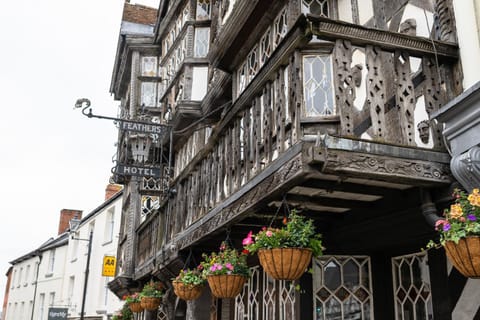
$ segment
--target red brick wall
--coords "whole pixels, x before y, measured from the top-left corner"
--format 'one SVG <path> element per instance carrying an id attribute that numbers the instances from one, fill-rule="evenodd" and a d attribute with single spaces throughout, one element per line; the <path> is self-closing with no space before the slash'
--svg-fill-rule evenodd
<path id="1" fill-rule="evenodd" d="M 157 13 L 157 9 L 152 8 L 145 6 L 137 4 L 132 5 L 126 2 L 125 1 L 123 14 L 122 21 L 126 21 L 136 23 L 148 25 L 153 25 L 156 23 Z"/>
<path id="2" fill-rule="evenodd" d="M 108 184 L 105 190 L 105 201 L 107 201 L 109 199 L 118 192 L 122 189 L 122 186 L 117 184 Z"/>
<path id="3" fill-rule="evenodd" d="M 81 219 L 82 215 L 82 211 L 80 210 L 62 209 L 60 215 L 60 220 L 59 224 L 58 233 L 59 235 L 65 232 L 69 227 L 69 222 L 72 218 L 77 217 L 75 218 Z"/>

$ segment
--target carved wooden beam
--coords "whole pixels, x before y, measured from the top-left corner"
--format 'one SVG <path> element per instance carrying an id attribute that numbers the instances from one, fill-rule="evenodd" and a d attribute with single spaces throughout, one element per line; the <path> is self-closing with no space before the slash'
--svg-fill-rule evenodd
<path id="1" fill-rule="evenodd" d="M 396 50 L 402 50 L 407 51 L 411 56 L 421 57 L 426 55 L 431 56 L 437 55 L 440 60 L 451 59 L 455 60 L 459 58 L 458 46 L 455 44 L 432 40 L 427 38 L 409 35 L 393 32 L 365 27 L 358 25 L 341 21 L 332 20 L 324 17 L 307 15 L 307 21 L 313 34 L 318 36 L 319 38 L 334 41 L 338 39 L 350 40 L 353 45 L 363 46 L 370 45 L 382 48 L 384 50 L 393 52 Z"/>
<path id="2" fill-rule="evenodd" d="M 442 161 L 444 154 L 435 152 L 367 142 L 351 140 L 342 138 L 333 138 L 341 141 L 328 141 L 313 147 L 308 151 L 311 163 L 320 165 L 323 173 L 354 177 L 369 178 L 385 181 L 431 187 L 441 185 L 449 184 L 453 181 L 448 161 Z"/>

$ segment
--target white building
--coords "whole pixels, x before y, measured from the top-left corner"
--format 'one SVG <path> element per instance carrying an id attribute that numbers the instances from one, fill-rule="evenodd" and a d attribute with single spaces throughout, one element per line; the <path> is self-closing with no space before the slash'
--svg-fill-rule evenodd
<path id="1" fill-rule="evenodd" d="M 87 261 L 88 243 L 90 232 L 92 232 L 92 245 L 87 286 L 87 292 L 85 300 L 85 317 L 89 319 L 107 319 L 116 310 L 120 309 L 123 303 L 108 288 L 107 284 L 114 278 L 102 276 L 103 261 L 105 256 L 115 256 L 116 254 L 120 223 L 122 199 L 120 192 L 82 219 L 73 237 L 70 237 L 66 262 L 66 268 L 63 285 L 64 304 L 69 306 L 69 319 L 78 319 L 80 315 L 82 304 Z"/>
<path id="2" fill-rule="evenodd" d="M 110 319 L 113 312 L 121 308 L 123 304 L 113 293 L 108 290 L 107 284 L 113 278 L 102 276 L 103 258 L 107 256 L 115 256 L 116 252 L 120 222 L 122 195 L 122 191 L 113 193 L 110 185 L 107 189 L 106 201 L 78 222 L 76 226 L 71 225 L 75 232 L 71 232 L 69 222 L 81 217 L 81 211 L 64 209 L 61 213 L 59 227 L 59 234 L 56 238 L 52 238 L 35 250 L 12 261 L 12 279 L 8 291 L 8 299 L 5 312 L 5 320 L 47 320 L 49 308 L 60 308 L 67 309 L 68 319 L 79 319 L 82 306 L 88 255 L 89 236 L 92 231 L 90 259 L 84 308 L 84 318 L 91 320 L 103 320 Z"/>

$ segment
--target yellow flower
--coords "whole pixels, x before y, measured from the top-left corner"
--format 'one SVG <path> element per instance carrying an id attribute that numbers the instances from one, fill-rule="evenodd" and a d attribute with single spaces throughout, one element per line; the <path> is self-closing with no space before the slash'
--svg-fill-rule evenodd
<path id="1" fill-rule="evenodd" d="M 460 218 L 463 214 L 463 212 L 462 208 L 460 204 L 452 204 L 450 208 L 450 216 L 455 219 L 456 219 Z"/>
<path id="2" fill-rule="evenodd" d="M 479 189 L 473 189 L 472 193 L 467 198 L 472 206 L 480 206 L 480 198 Z"/>

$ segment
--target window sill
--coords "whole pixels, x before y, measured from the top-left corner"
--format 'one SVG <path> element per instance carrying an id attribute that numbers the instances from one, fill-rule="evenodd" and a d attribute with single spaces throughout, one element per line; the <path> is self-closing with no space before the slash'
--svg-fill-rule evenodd
<path id="1" fill-rule="evenodd" d="M 53 276 L 53 272 L 45 274 L 45 277 L 48 278 L 49 278 Z"/>
<path id="2" fill-rule="evenodd" d="M 76 257 L 74 258 L 72 258 L 70 262 L 73 263 L 77 261 L 79 259 Z"/>
<path id="3" fill-rule="evenodd" d="M 105 241 L 102 245 L 103 246 L 105 246 L 112 243 L 113 242 L 111 238 L 110 240 Z"/>

